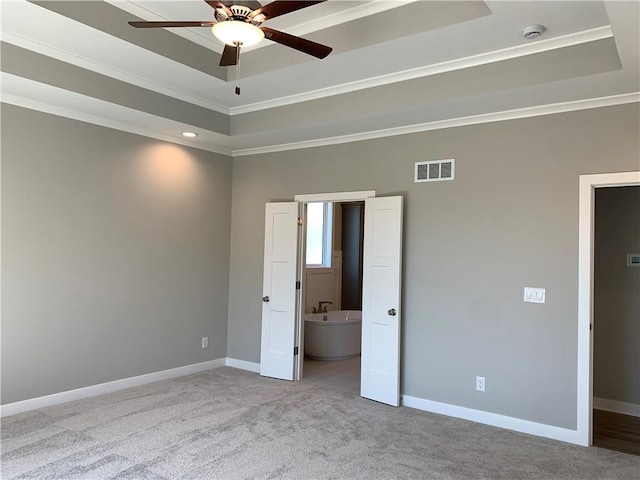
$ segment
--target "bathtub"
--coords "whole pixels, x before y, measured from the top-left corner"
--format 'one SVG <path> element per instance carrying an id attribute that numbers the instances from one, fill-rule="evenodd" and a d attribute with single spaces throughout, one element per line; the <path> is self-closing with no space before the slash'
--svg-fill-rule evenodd
<path id="1" fill-rule="evenodd" d="M 331 311 L 326 313 L 305 314 L 304 337 L 304 352 L 307 357 L 316 360 L 338 360 L 352 358 L 360 356 L 361 348 L 362 311 Z"/>

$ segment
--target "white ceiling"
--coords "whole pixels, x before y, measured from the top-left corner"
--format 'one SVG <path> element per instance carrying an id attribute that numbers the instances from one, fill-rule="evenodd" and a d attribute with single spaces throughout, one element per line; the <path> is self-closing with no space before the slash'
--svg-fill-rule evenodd
<path id="1" fill-rule="evenodd" d="M 164 1 L 130 0 L 43 2 L 1 0 L 2 101 L 69 117 L 231 155 L 242 155 L 350 141 L 475 123 L 640 101 L 639 33 L 640 2 L 557 1 L 352 1 L 332 0 L 270 20 L 265 25 L 332 46 L 335 50 L 322 61 L 266 40 L 241 55 L 240 78 L 235 80 L 235 67 L 217 67 L 222 47 L 207 28 L 140 30 L 127 26 L 127 20 L 210 20 L 214 11 L 202 0 Z M 522 27 L 531 23 L 543 23 L 549 30 L 540 38 L 530 42 L 521 36 Z M 179 135 L 183 130 L 195 131 L 200 135 L 191 141 Z M 235 85 L 241 86 L 241 96 L 234 95 Z"/>

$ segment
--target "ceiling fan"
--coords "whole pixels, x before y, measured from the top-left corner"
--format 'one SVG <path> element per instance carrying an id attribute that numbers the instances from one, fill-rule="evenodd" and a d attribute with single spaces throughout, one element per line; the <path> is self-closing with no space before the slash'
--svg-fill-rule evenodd
<path id="1" fill-rule="evenodd" d="M 225 44 L 221 59 L 220 66 L 238 65 L 240 48 L 255 44 L 265 38 L 321 59 L 326 57 L 332 50 L 332 48 L 309 40 L 266 27 L 260 25 L 267 20 L 326 1 L 326 0 L 305 1 L 277 0 L 262 6 L 258 1 L 234 1 L 232 5 L 228 5 L 220 1 L 204 1 L 215 10 L 215 20 L 211 21 L 130 21 L 130 25 L 137 28 L 207 27 L 211 27 L 213 34 Z"/>

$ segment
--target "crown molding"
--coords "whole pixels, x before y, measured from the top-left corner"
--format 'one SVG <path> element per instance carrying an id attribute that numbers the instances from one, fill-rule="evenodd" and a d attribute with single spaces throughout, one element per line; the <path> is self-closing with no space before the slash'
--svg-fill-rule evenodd
<path id="1" fill-rule="evenodd" d="M 370 1 L 355 5 L 350 8 L 328 15 L 319 16 L 311 20 L 287 27 L 287 33 L 300 36 L 304 35 L 353 21 L 390 10 L 402 7 L 420 0 L 393 0 L 392 2 L 386 1 Z"/>
<path id="2" fill-rule="evenodd" d="M 193 95 L 173 86 L 152 80 L 138 74 L 134 75 L 92 59 L 47 44 L 43 41 L 23 35 L 19 32 L 10 32 L 0 28 L 0 36 L 3 41 L 131 84 L 230 116 L 295 104 L 370 88 L 487 64 L 613 37 L 612 27 L 607 25 L 570 34 L 523 44 L 489 52 L 373 77 L 264 101 L 232 107 L 204 98 L 201 94 Z M 358 14 L 362 14 L 368 9 L 383 8 L 374 4 L 381 2 L 372 2 Z M 24 4 L 26 9 L 41 8 L 24 0 L 18 4 Z M 161 57 L 166 61 L 182 67 L 177 62 Z M 40 13 L 48 18 L 52 13 Z M 404 3 L 412 3 L 407 0 L 398 0 Z"/>
<path id="3" fill-rule="evenodd" d="M 4 103 L 118 130 L 228 156 L 233 156 L 232 150 L 219 145 L 215 140 L 206 139 L 205 134 L 229 139 L 228 136 L 211 132 L 204 132 L 196 141 L 183 137 L 177 132 L 188 131 L 202 131 L 202 129 L 151 114 L 41 83 L 0 71 L 0 82 L 2 86 L 0 101 Z M 176 136 L 158 132 L 162 129 L 176 131 Z M 115 117 L 137 120 L 136 123 L 121 121 Z M 96 112 L 105 112 L 97 115 Z M 109 118 L 108 113 L 113 114 Z"/>
<path id="4" fill-rule="evenodd" d="M 306 92 L 255 103 L 230 108 L 230 115 L 242 114 L 304 102 L 409 80 L 488 64 L 591 42 L 613 37 L 612 26 L 609 25 L 583 31 L 502 49 L 420 67 L 350 82 Z"/>
<path id="5" fill-rule="evenodd" d="M 0 30 L 0 34 L 2 41 L 82 68 L 140 87 L 193 104 L 227 115 L 231 113 L 229 107 L 211 101 L 203 98 L 191 95 L 159 83 L 142 78 L 74 54 L 42 43 L 17 34 Z"/>
<path id="6" fill-rule="evenodd" d="M 135 1 L 131 0 L 103 0 L 107 3 L 141 19 L 147 21 L 163 21 L 174 20 L 163 17 Z M 223 44 L 215 39 L 212 35 L 206 36 L 198 33 L 192 29 L 174 29 L 170 31 L 175 35 L 179 36 L 199 45 L 221 54 L 223 50 Z M 212 9 L 211 20 L 215 20 Z M 210 29 L 204 31 L 211 33 Z"/>
<path id="7" fill-rule="evenodd" d="M 625 94 L 572 101 L 509 110 L 436 121 L 404 126 L 346 135 L 263 147 L 233 150 L 233 157 L 247 156 L 325 146 L 362 141 L 388 137 L 450 128 L 534 117 L 611 106 L 640 102 L 640 92 L 634 92 Z"/>
<path id="8" fill-rule="evenodd" d="M 227 115 L 233 115 L 232 107 L 215 102 L 200 96 L 190 94 L 177 88 L 136 75 L 133 75 L 122 70 L 54 46 L 27 36 L 0 27 L 0 39 L 5 42 L 110 77 L 128 83 Z M 389 2 L 371 2 L 364 5 L 351 8 L 341 16 L 337 14 L 330 15 L 325 18 L 303 23 L 299 27 L 303 30 L 319 29 L 382 11 L 391 9 Z M 126 7 L 113 0 L 107 0 L 107 2 L 136 16 L 149 17 L 149 11 L 134 2 L 126 2 Z M 63 16 L 50 12 L 40 12 L 41 7 L 24 0 L 20 0 L 17 4 L 22 5 L 26 10 L 22 13 L 37 12 L 51 19 L 56 19 Z M 418 0 L 394 0 L 391 4 L 395 7 L 411 3 Z M 212 44 L 204 44 L 201 36 L 199 41 L 193 38 L 194 34 L 187 39 L 211 49 Z M 338 22 L 338 17 L 344 19 Z M 299 31 L 295 28 L 291 31 Z"/>
<path id="9" fill-rule="evenodd" d="M 1 102 L 4 103 L 59 116 L 80 121 L 146 137 L 153 138 L 171 143 L 178 144 L 211 152 L 228 156 L 233 156 L 233 151 L 219 146 L 203 143 L 196 143 L 187 139 L 183 140 L 179 137 L 160 134 L 151 129 L 130 124 L 61 107 L 9 94 L 3 94 Z"/>
<path id="10" fill-rule="evenodd" d="M 204 131 L 198 128 L 83 95 L 2 72 L 0 78 L 2 85 L 1 102 L 140 135 L 204 150 L 232 157 L 236 157 L 265 154 L 355 142 L 429 131 L 540 116 L 640 102 L 640 92 L 636 92 L 528 107 L 455 118 L 369 131 L 353 134 L 251 148 L 226 148 L 219 143 L 233 141 L 231 136 Z M 202 133 L 197 140 L 190 140 L 183 137 L 157 133 L 162 126 L 176 132 L 194 129 Z M 141 120 L 136 124 L 115 119 L 116 114 L 119 118 L 137 119 Z M 99 111 L 114 113 L 111 118 L 95 113 Z M 76 109 L 69 108 L 72 104 Z"/>

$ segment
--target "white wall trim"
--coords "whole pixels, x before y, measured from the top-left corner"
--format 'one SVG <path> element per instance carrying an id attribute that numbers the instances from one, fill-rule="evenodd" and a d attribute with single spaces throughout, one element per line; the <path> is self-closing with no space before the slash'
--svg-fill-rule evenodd
<path id="1" fill-rule="evenodd" d="M 200 30 L 192 29 L 173 29 L 172 33 L 220 54 L 222 53 L 223 48 L 221 44 L 210 34 L 210 30 L 204 29 Z M 130 0 L 105 0 L 105 2 L 111 5 L 146 21 L 161 21 L 172 20 L 161 15 Z"/>
<path id="2" fill-rule="evenodd" d="M 9 94 L 5 94 L 1 97 L 3 103 L 62 117 L 129 133 L 190 147 L 228 156 L 233 156 L 232 151 L 221 147 L 204 144 L 197 145 L 187 139 L 181 140 L 180 138 L 161 134 L 151 129 L 109 119 L 105 117 L 93 115 L 40 102 Z M 185 128 L 183 131 L 189 131 L 194 129 Z"/>
<path id="3" fill-rule="evenodd" d="M 516 418 L 479 410 L 438 402 L 410 396 L 402 395 L 401 405 L 429 412 L 440 414 L 506 429 L 575 444 L 580 444 L 577 431 Z"/>
<path id="4" fill-rule="evenodd" d="M 3 91 L 0 100 L 5 103 L 140 135 L 233 157 L 264 154 L 348 143 L 429 131 L 547 115 L 640 102 L 640 92 L 633 92 L 624 94 L 528 107 L 455 118 L 369 131 L 359 133 L 250 148 L 230 148 L 221 145 L 227 142 L 233 141 L 234 137 L 218 133 L 205 131 L 201 128 L 163 118 L 126 107 L 43 84 L 2 72 L 1 77 Z M 198 139 L 185 139 L 177 133 L 186 130 L 200 132 Z M 70 99 L 60 106 L 61 97 Z M 167 135 L 162 131 L 170 131 L 175 135 Z M 126 123 L 116 118 L 127 118 Z"/>
<path id="5" fill-rule="evenodd" d="M 3 103 L 84 122 L 134 134 L 200 149 L 232 157 L 232 150 L 219 145 L 223 139 L 229 139 L 228 135 L 212 132 L 203 132 L 201 128 L 88 96 L 0 71 L 0 80 L 2 87 L 0 99 Z M 184 138 L 179 134 L 183 131 L 194 131 L 202 133 L 197 140 Z M 161 132 L 174 132 L 173 136 Z M 126 117 L 127 121 L 119 120 Z"/>
<path id="6" fill-rule="evenodd" d="M 147 78 L 143 78 L 137 75 L 127 73 L 120 69 L 93 60 L 26 37 L 22 35 L 4 30 L 0 30 L 3 41 L 17 46 L 88 70 L 124 82 L 173 98 L 192 104 L 204 107 L 214 111 L 228 115 L 232 114 L 229 107 L 202 97 L 188 93 L 177 88 L 160 83 Z M 176 69 L 190 68 L 177 62 L 173 61 Z M 207 76 L 212 83 L 212 78 L 218 81 L 224 81 L 212 76 Z M 203 77 L 208 74 L 202 73 Z M 156 57 L 161 58 L 156 53 Z"/>
<path id="7" fill-rule="evenodd" d="M 577 333 L 578 341 L 577 376 L 577 429 L 579 444 L 587 446 L 592 444 L 593 354 L 593 338 L 590 327 L 593 317 L 593 251 L 595 188 L 640 184 L 640 171 L 628 172 L 582 175 L 579 178 L 578 283 L 578 329 Z"/>
<path id="8" fill-rule="evenodd" d="M 630 403 L 595 397 L 594 396 L 593 403 L 593 408 L 596 409 L 601 410 L 633 416 L 640 417 L 640 404 L 636 404 Z"/>
<path id="9" fill-rule="evenodd" d="M 165 380 L 200 372 L 226 365 L 226 358 L 222 358 L 141 375 L 57 393 L 16 402 L 0 406 L 0 418 L 28 411 L 52 406 L 72 401 L 91 397 L 125 389 Z"/>
<path id="10" fill-rule="evenodd" d="M 55 46 L 48 44 L 41 28 L 35 32 L 23 25 L 3 25 L 0 29 L 3 41 L 101 74 L 222 113 L 232 115 L 245 113 L 298 103 L 446 72 L 464 69 L 613 37 L 612 27 L 608 25 L 504 48 L 493 51 L 397 72 L 390 73 L 269 100 L 233 107 L 212 100 L 203 93 L 197 94 L 189 93 L 185 87 L 168 77 L 162 81 L 148 76 L 146 72 L 139 70 L 135 74 L 126 72 L 122 62 L 115 62 L 107 56 L 94 59 L 68 43 Z M 123 40 L 28 2 L 13 2 L 12 14 L 26 16 L 48 26 L 44 33 L 59 29 L 79 34 L 92 31 L 92 41 L 98 42 L 104 49 L 111 48 L 124 49 L 141 60 L 143 55 L 147 63 L 151 61 L 165 69 L 194 69 L 163 56 L 132 45 Z M 359 13 L 357 8 L 335 15 L 333 20 L 345 21 L 373 12 L 395 7 L 394 2 L 367 2 Z M 199 81 L 224 85 L 226 81 L 198 71 Z M 291 30 L 291 34 L 321 27 L 316 21 L 308 24 L 302 24 Z M 406 0 L 399 0 L 400 4 L 411 3 Z M 329 17 L 320 22 L 332 22 Z"/>
<path id="11" fill-rule="evenodd" d="M 372 15 L 401 7 L 420 0 L 393 0 L 392 2 L 380 1 L 359 2 L 344 10 L 326 15 L 320 15 L 311 20 L 287 27 L 286 31 L 290 34 L 301 36 L 363 18 Z M 266 42 L 260 42 L 257 46 L 261 48 L 267 45 Z"/>
<path id="12" fill-rule="evenodd" d="M 244 370 L 256 373 L 260 373 L 260 364 L 232 358 L 226 357 L 226 364 L 227 366 Z"/>
<path id="13" fill-rule="evenodd" d="M 487 123 L 519 119 L 596 108 L 640 102 L 640 91 L 625 94 L 550 104 L 455 118 L 391 128 L 304 141 L 261 147 L 233 150 L 233 157 L 279 152 L 347 143 L 401 135 L 443 129 Z"/>
<path id="14" fill-rule="evenodd" d="M 227 357 L 199 363 L 127 378 L 16 402 L 0 406 L 0 417 L 8 416 L 126 389 L 226 366 L 256 373 L 260 371 L 261 364 Z M 580 427 L 580 417 L 578 417 L 578 430 L 572 430 L 474 409 L 424 399 L 402 394 L 400 405 L 417 409 L 524 433 L 586 446 L 591 444 L 589 434 L 589 443 L 584 441 L 584 433 Z M 594 398 L 595 408 L 629 415 L 640 416 L 640 405 L 598 398 Z M 635 174 L 640 185 L 640 172 L 627 172 Z M 580 177 L 602 177 L 602 175 L 588 175 Z M 629 183 L 621 182 L 613 185 L 628 185 Z M 591 410 L 589 406 L 589 418 Z"/>
<path id="15" fill-rule="evenodd" d="M 535 42 L 522 44 L 493 51 L 401 71 L 346 83 L 260 102 L 230 108 L 231 115 L 243 114 L 273 108 L 299 103 L 352 92 L 433 75 L 470 68 L 511 59 L 613 37 L 613 33 L 610 25 L 599 27 Z"/>
<path id="16" fill-rule="evenodd" d="M 329 193 L 307 194 L 297 194 L 293 197 L 296 202 L 344 202 L 364 200 L 368 198 L 372 198 L 376 196 L 376 190 L 369 190 L 367 191 L 359 191 L 341 192 Z"/>

